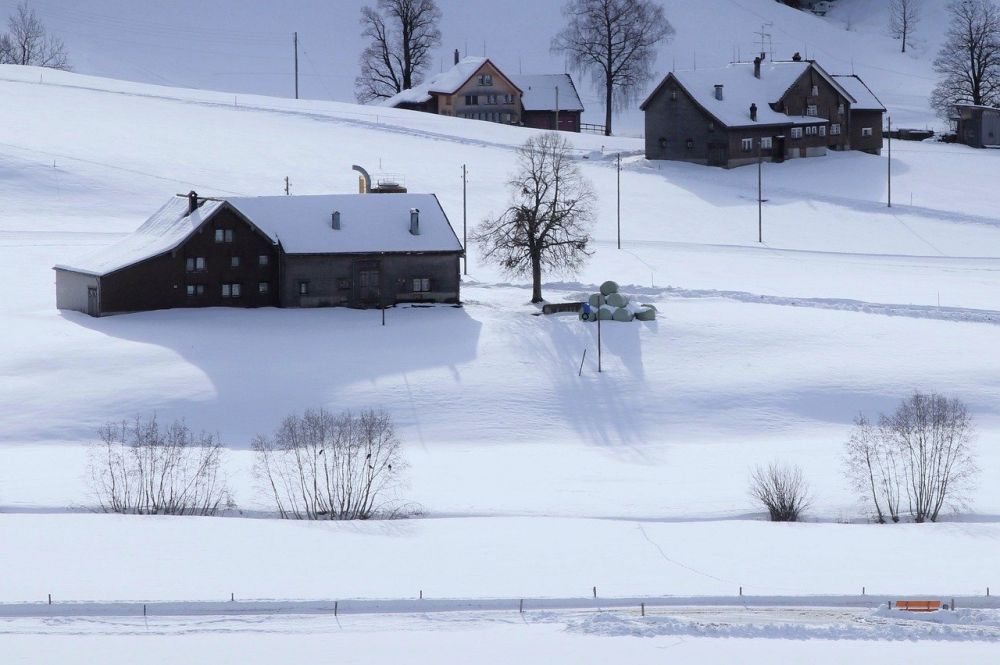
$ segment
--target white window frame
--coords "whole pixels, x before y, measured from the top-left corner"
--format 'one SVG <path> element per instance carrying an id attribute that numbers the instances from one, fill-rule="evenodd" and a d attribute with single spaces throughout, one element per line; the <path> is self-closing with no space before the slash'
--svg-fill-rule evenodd
<path id="1" fill-rule="evenodd" d="M 791 139 L 798 139 L 802 138 L 802 127 L 792 127 L 790 133 Z"/>
<path id="2" fill-rule="evenodd" d="M 838 115 L 844 115 L 845 111 L 845 105 L 842 101 L 838 106 Z"/>
<path id="3" fill-rule="evenodd" d="M 762 150 L 769 150 L 773 148 L 773 141 L 772 137 L 762 137 L 760 140 L 760 146 Z"/>
<path id="4" fill-rule="evenodd" d="M 258 294 L 265 295 L 269 293 L 269 282 L 265 281 L 259 281 L 258 284 Z"/>
<path id="5" fill-rule="evenodd" d="M 425 278 L 413 278 L 411 281 L 411 285 L 413 292 L 430 292 L 430 278 L 423 277 Z"/>
<path id="6" fill-rule="evenodd" d="M 233 268 L 239 268 L 241 263 L 240 258 L 239 256 L 231 256 L 230 259 L 230 267 Z"/>
<path id="7" fill-rule="evenodd" d="M 841 123 L 834 123 L 831 125 L 830 134 L 833 136 L 837 136 L 841 135 Z"/>
<path id="8" fill-rule="evenodd" d="M 824 138 L 827 134 L 827 129 L 825 125 L 821 125 L 819 128 L 819 135 Z"/>
<path id="9" fill-rule="evenodd" d="M 815 96 L 814 97 L 819 95 L 819 86 L 817 85 L 812 85 L 811 90 L 811 96 Z"/>
<path id="10" fill-rule="evenodd" d="M 806 107 L 806 116 L 816 117 L 818 114 L 818 106 L 814 104 L 811 104 Z"/>
<path id="11" fill-rule="evenodd" d="M 263 255 L 258 255 L 258 266 L 265 266 L 269 265 L 269 256 L 265 254 Z"/>
<path id="12" fill-rule="evenodd" d="M 741 141 L 741 147 L 743 152 L 751 152 L 753 148 L 753 138 L 743 138 Z"/>
<path id="13" fill-rule="evenodd" d="M 478 78 L 478 82 L 480 86 L 492 86 L 492 74 L 481 74 Z"/>
<path id="14" fill-rule="evenodd" d="M 810 125 L 805 127 L 805 135 L 808 136 L 812 136 L 817 134 L 817 127 L 814 125 Z"/>
<path id="15" fill-rule="evenodd" d="M 864 127 L 861 132 L 861 136 L 864 138 L 868 138 L 873 136 L 873 128 L 871 127 Z"/>

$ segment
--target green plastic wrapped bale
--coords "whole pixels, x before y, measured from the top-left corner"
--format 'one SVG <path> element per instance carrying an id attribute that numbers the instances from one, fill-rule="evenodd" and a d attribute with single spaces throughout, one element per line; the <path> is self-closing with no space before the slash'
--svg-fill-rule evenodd
<path id="1" fill-rule="evenodd" d="M 597 308 L 605 304 L 605 295 L 598 293 L 596 293 L 589 296 L 588 302 L 591 307 Z"/>
<path id="2" fill-rule="evenodd" d="M 656 307 L 654 305 L 646 303 L 641 303 L 641 306 L 650 309 L 655 312 L 658 311 Z"/>
<path id="3" fill-rule="evenodd" d="M 648 308 L 635 313 L 635 319 L 641 321 L 651 321 L 655 320 L 656 316 L 656 310 L 653 308 Z"/>
<path id="4" fill-rule="evenodd" d="M 602 295 L 607 296 L 618 292 L 618 286 L 616 282 L 612 281 L 606 281 L 600 286 L 600 291 Z"/>
<path id="5" fill-rule="evenodd" d="M 611 320 L 613 316 L 613 311 L 606 307 L 604 307 L 598 310 L 598 317 L 602 320 Z"/>
<path id="6" fill-rule="evenodd" d="M 615 309 L 612 317 L 614 321 L 625 322 L 630 322 L 634 317 L 632 313 L 628 310 L 624 308 Z"/>
<path id="7" fill-rule="evenodd" d="M 613 293 L 607 297 L 607 304 L 613 307 L 618 307 L 616 308 L 625 307 L 629 302 L 629 297 L 623 294 L 619 293 Z"/>

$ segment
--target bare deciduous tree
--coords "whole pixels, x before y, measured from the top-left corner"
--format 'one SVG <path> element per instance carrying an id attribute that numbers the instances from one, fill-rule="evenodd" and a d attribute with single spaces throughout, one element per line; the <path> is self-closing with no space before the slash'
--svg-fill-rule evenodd
<path id="1" fill-rule="evenodd" d="M 0 36 L 0 64 L 30 65 L 65 70 L 70 70 L 68 59 L 62 40 L 48 34 L 46 29 L 26 0 L 23 0 L 16 8 L 15 13 L 8 18 L 8 33 Z"/>
<path id="2" fill-rule="evenodd" d="M 809 507 L 811 501 L 808 486 L 804 480 L 800 468 L 772 464 L 765 468 L 758 466 L 752 471 L 750 491 L 751 497 L 768 509 L 770 521 L 799 521 L 803 511 Z"/>
<path id="3" fill-rule="evenodd" d="M 162 429 L 154 416 L 147 421 L 138 417 L 132 421 L 105 424 L 99 431 L 100 442 L 93 444 L 89 452 L 89 462 L 92 485 L 102 511 L 135 514 L 187 515 L 215 515 L 222 507 L 234 507 L 220 471 L 222 451 L 221 442 L 205 432 L 197 436 L 180 420 Z"/>
<path id="4" fill-rule="evenodd" d="M 972 419 L 963 402 L 936 394 L 916 393 L 902 402 L 892 415 L 881 414 L 877 428 L 860 416 L 847 447 L 847 468 L 849 477 L 857 488 L 871 488 L 863 493 L 873 501 L 877 521 L 884 522 L 886 514 L 893 521 L 899 521 L 899 507 L 905 494 L 909 514 L 915 522 L 936 521 L 945 505 L 961 505 L 977 471 L 972 445 L 974 429 Z"/>
<path id="5" fill-rule="evenodd" d="M 658 43 L 675 33 L 660 5 L 649 0 L 569 0 L 562 10 L 567 23 L 554 39 L 551 46 L 552 51 L 567 56 L 571 65 L 577 72 L 589 74 L 597 88 L 604 94 L 606 107 L 605 134 L 612 135 L 612 110 L 632 103 L 652 77 Z"/>
<path id="6" fill-rule="evenodd" d="M 378 0 L 375 7 L 363 7 L 360 21 L 364 29 L 362 35 L 370 42 L 360 56 L 361 74 L 355 79 L 355 92 L 357 100 L 362 103 L 380 99 L 386 99 L 421 82 L 421 78 L 429 63 L 433 49 L 440 45 L 441 37 L 438 25 L 442 15 L 434 0 Z"/>
<path id="7" fill-rule="evenodd" d="M 571 144 L 554 131 L 531 138 L 517 150 L 518 170 L 508 183 L 512 197 L 512 204 L 497 219 L 485 219 L 470 235 L 480 248 L 484 260 L 494 263 L 510 275 L 532 275 L 532 303 L 542 302 L 541 281 L 543 271 L 562 273 L 574 271 L 591 253 L 588 248 L 594 215 L 593 207 L 595 198 L 590 184 L 582 175 L 571 154 Z"/>
<path id="8" fill-rule="evenodd" d="M 1000 7 L 991 0 L 953 0 L 948 6 L 951 19 L 945 42 L 934 62 L 934 69 L 943 78 L 932 91 L 931 105 L 943 117 L 950 117 L 956 104 L 1000 105 Z"/>
<path id="9" fill-rule="evenodd" d="M 271 437 L 258 436 L 252 443 L 256 456 L 255 472 L 271 496 L 282 518 L 321 520 L 349 520 L 394 515 L 396 508 L 388 495 L 399 484 L 403 463 L 400 447 L 389 414 L 368 409 L 357 415 L 347 412 L 335 415 L 319 408 L 287 417 Z"/>
<path id="10" fill-rule="evenodd" d="M 920 19 L 920 0 L 890 0 L 889 7 L 890 32 L 894 38 L 901 39 L 901 52 L 906 53 L 908 41 Z"/>

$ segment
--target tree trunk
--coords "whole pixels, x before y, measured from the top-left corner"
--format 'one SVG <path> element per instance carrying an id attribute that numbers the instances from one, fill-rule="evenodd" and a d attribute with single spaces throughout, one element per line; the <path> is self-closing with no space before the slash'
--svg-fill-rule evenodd
<path id="1" fill-rule="evenodd" d="M 606 106 L 605 129 L 605 136 L 611 136 L 612 132 L 612 114 L 613 92 L 613 83 L 612 78 L 609 74 L 606 78 L 606 92 L 605 96 Z"/>
<path id="2" fill-rule="evenodd" d="M 532 303 L 538 303 L 543 301 L 541 289 L 541 258 L 538 251 L 532 251 L 531 261 L 532 275 Z"/>

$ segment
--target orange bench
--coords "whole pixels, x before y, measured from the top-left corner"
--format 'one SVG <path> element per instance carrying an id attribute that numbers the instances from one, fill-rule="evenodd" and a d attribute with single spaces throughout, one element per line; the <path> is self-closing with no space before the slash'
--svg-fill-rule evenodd
<path id="1" fill-rule="evenodd" d="M 935 600 L 899 600 L 895 602 L 895 608 L 901 610 L 919 612 L 929 612 L 936 611 L 941 609 L 941 601 Z"/>

